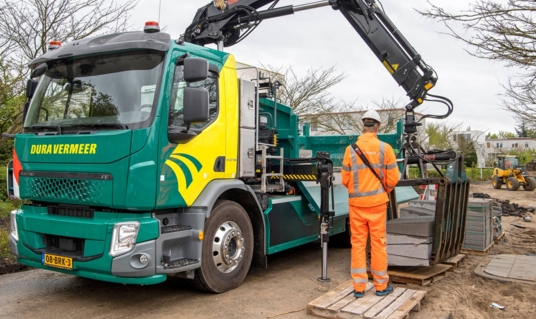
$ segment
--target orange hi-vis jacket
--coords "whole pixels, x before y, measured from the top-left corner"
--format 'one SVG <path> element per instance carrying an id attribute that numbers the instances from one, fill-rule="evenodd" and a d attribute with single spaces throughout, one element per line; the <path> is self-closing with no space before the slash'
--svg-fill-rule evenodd
<path id="1" fill-rule="evenodd" d="M 364 163 L 351 146 L 347 146 L 344 156 L 342 165 L 342 183 L 347 187 L 349 194 L 349 204 L 353 206 L 362 207 L 369 207 L 378 206 L 389 201 L 387 193 L 393 190 L 399 180 L 399 171 L 393 149 L 390 145 L 379 140 L 376 134 L 372 133 L 364 133 L 358 139 L 357 144 L 381 179 L 386 190 L 385 191 L 378 179 Z"/>

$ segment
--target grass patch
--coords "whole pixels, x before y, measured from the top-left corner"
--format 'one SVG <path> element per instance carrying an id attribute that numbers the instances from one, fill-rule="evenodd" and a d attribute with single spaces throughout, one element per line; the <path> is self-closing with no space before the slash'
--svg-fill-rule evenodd
<path id="1" fill-rule="evenodd" d="M 9 201 L 5 202 L 0 202 L 0 219 L 4 219 L 5 218 L 9 219 L 10 215 L 10 212 L 14 209 L 14 205 Z"/>
<path id="2" fill-rule="evenodd" d="M 0 227 L 0 259 L 7 258 L 12 259 L 16 258 L 10 253 L 9 240 L 9 230 L 4 229 Z"/>

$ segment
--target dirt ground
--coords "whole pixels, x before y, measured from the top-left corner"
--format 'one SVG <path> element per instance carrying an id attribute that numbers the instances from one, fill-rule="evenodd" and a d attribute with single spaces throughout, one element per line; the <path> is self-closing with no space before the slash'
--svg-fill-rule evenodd
<path id="1" fill-rule="evenodd" d="M 423 289 L 429 292 L 422 304 L 422 310 L 412 314 L 411 318 L 419 319 L 436 318 L 536 318 L 536 284 L 504 283 L 486 279 L 476 276 L 472 271 L 487 257 L 474 255 L 469 255 L 461 266 L 452 273 L 448 273 L 447 277 L 427 287 L 414 286 L 413 289 Z M 536 216 L 532 215 L 532 223 L 525 222 L 519 217 L 510 216 L 502 217 L 503 230 L 506 232 L 505 239 L 492 247 L 488 255 L 507 254 L 532 255 L 536 254 Z M 507 191 L 506 189 L 494 190 L 489 181 L 471 184 L 471 192 L 477 192 L 489 194 L 493 198 L 505 200 L 527 207 L 536 207 L 536 192 L 527 192 L 521 189 L 515 192 Z M 504 311 L 489 307 L 492 302 L 505 306 Z M 512 226 L 514 223 L 528 228 L 522 229 Z"/>
<path id="2" fill-rule="evenodd" d="M 332 284 L 320 284 L 315 280 L 320 274 L 320 248 L 311 244 L 270 256 L 268 270 L 252 268 L 242 286 L 225 294 L 215 295 L 197 292 L 173 278 L 159 285 L 147 286 L 126 286 L 74 277 L 68 275 L 40 270 L 15 273 L 0 277 L 0 313 L 11 318 L 28 318 L 38 312 L 52 311 L 68 315 L 73 318 L 126 318 L 140 315 L 146 318 L 272 318 L 290 319 L 317 318 L 306 314 L 306 304 L 350 278 L 349 259 L 349 249 L 330 247 L 328 268 Z M 536 318 L 536 284 L 502 283 L 473 275 L 474 269 L 487 257 L 470 255 L 461 266 L 441 280 L 424 287 L 412 285 L 394 285 L 414 289 L 427 290 L 427 295 L 423 302 L 421 311 L 412 313 L 411 318 L 418 319 L 441 318 Z M 533 215 L 533 222 L 528 223 L 517 217 L 503 217 L 503 227 L 506 233 L 505 239 L 491 248 L 489 254 L 514 254 L 527 255 L 536 254 L 536 216 Z M 536 206 L 536 192 L 497 190 L 493 189 L 490 182 L 472 184 L 471 191 L 489 194 L 493 198 L 510 201 L 526 207 Z M 489 307 L 492 302 L 506 306 L 505 311 Z M 126 307 L 126 299 L 138 307 Z M 515 228 L 512 224 L 523 225 L 525 229 Z M 219 304 L 216 308 L 208 305 Z"/>

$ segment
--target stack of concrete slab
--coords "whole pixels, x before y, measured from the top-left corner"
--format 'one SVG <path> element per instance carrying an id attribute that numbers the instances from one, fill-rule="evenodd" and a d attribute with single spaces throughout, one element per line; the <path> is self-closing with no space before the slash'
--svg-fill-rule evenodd
<path id="1" fill-rule="evenodd" d="M 399 214 L 400 218 L 405 218 L 412 217 L 410 218 L 423 217 L 435 217 L 436 201 L 434 200 L 413 200 L 408 202 L 408 206 L 399 208 Z"/>
<path id="2" fill-rule="evenodd" d="M 468 207 L 466 223 L 465 239 L 462 248 L 470 250 L 485 251 L 493 242 L 493 226 L 492 222 L 493 218 L 492 209 L 492 199 L 470 198 L 468 203 Z"/>
<path id="3" fill-rule="evenodd" d="M 387 243 L 388 265 L 393 266 L 429 266 L 431 254 L 434 230 L 434 218 L 433 214 L 427 214 L 424 209 L 414 207 L 405 210 L 404 217 L 397 219 L 391 220 L 387 222 Z"/>

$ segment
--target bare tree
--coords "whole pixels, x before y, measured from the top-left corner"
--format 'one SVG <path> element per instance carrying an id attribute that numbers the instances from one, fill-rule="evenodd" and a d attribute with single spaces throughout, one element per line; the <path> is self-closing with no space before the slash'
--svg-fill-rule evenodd
<path id="1" fill-rule="evenodd" d="M 425 131 L 425 137 L 421 141 L 421 145 L 426 149 L 435 149 L 439 150 L 454 149 L 453 141 L 451 137 L 456 132 L 460 130 L 461 123 L 457 124 L 452 124 L 448 122 L 443 122 L 439 123 L 433 122 L 427 124 Z"/>
<path id="2" fill-rule="evenodd" d="M 277 78 L 283 75 L 284 80 L 278 92 L 278 98 L 285 104 L 291 107 L 297 115 L 312 114 L 317 114 L 336 111 L 340 105 L 328 90 L 346 78 L 345 73 L 337 73 L 334 66 L 327 69 L 318 68 L 316 69 L 310 68 L 305 75 L 301 76 L 296 73 L 292 66 L 283 66 L 276 68 L 269 66 L 262 66 L 270 72 L 270 76 Z"/>
<path id="3" fill-rule="evenodd" d="M 107 32 L 116 32 L 125 30 L 127 26 L 126 22 L 130 11 L 137 4 L 137 0 L 127 0 L 123 5 L 111 0 L 20 0 L 16 1 L 0 0 L 0 35 L 10 47 L 14 48 L 16 53 L 30 60 L 46 52 L 48 42 L 55 40 L 64 42 L 83 38 Z"/>
<path id="4" fill-rule="evenodd" d="M 506 1 L 490 0 L 477 0 L 473 3 L 468 5 L 468 10 L 458 14 L 449 13 L 439 6 L 431 4 L 431 9 L 420 13 L 428 17 L 443 21 L 450 30 L 449 34 L 471 46 L 475 50 L 468 52 L 475 57 L 503 62 L 508 66 L 516 67 L 521 70 L 518 76 L 510 79 L 508 83 L 504 85 L 505 91 L 503 95 L 503 108 L 517 115 L 522 119 L 532 123 L 536 123 L 536 49 L 536 39 L 534 32 L 536 25 L 534 18 L 536 11 L 536 2 L 532 0 L 510 0 Z M 462 34 L 454 29 L 450 22 L 459 23 L 469 32 Z"/>
<path id="5" fill-rule="evenodd" d="M 362 115 L 368 110 L 376 110 L 380 114 L 381 122 L 379 133 L 391 133 L 396 132 L 397 122 L 405 117 L 405 103 L 400 99 L 396 100 L 393 98 L 391 99 L 383 98 L 379 101 L 372 101 L 368 106 L 358 105 L 356 101 L 350 102 L 341 101 L 336 106 L 337 112 L 327 112 L 315 115 L 310 115 L 309 118 L 313 120 L 317 117 L 318 127 L 330 134 L 362 134 Z"/>
<path id="6" fill-rule="evenodd" d="M 277 68 L 262 66 L 268 70 L 270 78 L 279 80 L 283 84 L 278 91 L 278 97 L 283 103 L 292 107 L 295 113 L 299 115 L 302 121 L 309 122 L 314 130 L 318 129 L 327 134 L 361 134 L 361 117 L 369 108 L 380 112 L 382 119 L 380 133 L 390 133 L 396 130 L 396 122 L 404 116 L 404 103 L 400 100 L 383 98 L 379 101 L 372 101 L 368 106 L 358 105 L 357 100 L 349 101 L 337 99 L 328 90 L 346 78 L 345 73 L 337 73 L 333 66 L 327 69 L 309 69 L 304 76 L 299 76 L 291 66 L 285 66 Z"/>
<path id="7" fill-rule="evenodd" d="M 130 12 L 139 0 L 127 0 L 120 4 L 112 0 L 0 0 L 0 128 L 2 132 L 15 132 L 20 129 L 21 111 L 24 99 L 23 93 L 25 84 L 24 80 L 29 71 L 27 67 L 28 62 L 46 52 L 48 43 L 53 40 L 65 42 L 105 33 L 123 31 L 127 29 L 127 20 Z"/>

